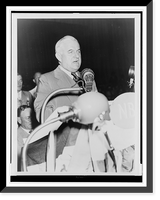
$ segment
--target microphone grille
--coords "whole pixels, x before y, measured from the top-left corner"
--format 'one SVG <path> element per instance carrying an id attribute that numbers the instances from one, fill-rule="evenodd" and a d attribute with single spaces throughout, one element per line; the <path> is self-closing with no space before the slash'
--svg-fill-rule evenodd
<path id="1" fill-rule="evenodd" d="M 94 77 L 94 73 L 93 70 L 90 69 L 90 68 L 86 68 L 82 70 L 81 75 L 83 79 L 84 77 L 84 75 L 88 72 L 92 73 Z"/>

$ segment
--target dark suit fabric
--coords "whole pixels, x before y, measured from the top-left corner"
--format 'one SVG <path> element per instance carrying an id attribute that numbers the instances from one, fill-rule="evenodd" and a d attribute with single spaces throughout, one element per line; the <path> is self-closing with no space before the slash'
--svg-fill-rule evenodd
<path id="1" fill-rule="evenodd" d="M 70 146 L 75 144 L 76 139 L 80 128 L 81 128 L 81 124 L 77 123 L 72 123 L 74 122 L 70 121 L 67 123 L 63 123 L 62 126 L 54 133 L 57 135 L 56 152 L 56 158 L 63 152 L 63 148 L 66 146 Z M 27 150 L 27 166 L 38 164 L 42 164 L 40 163 L 46 162 L 47 150 L 48 139 L 48 135 L 34 142 L 29 144 Z M 76 129 L 75 127 L 76 125 Z"/>
<path id="2" fill-rule="evenodd" d="M 17 149 L 18 153 L 17 152 L 18 158 L 18 163 L 17 161 L 18 167 L 18 171 L 21 171 L 21 155 L 20 155 L 22 151 L 23 145 L 24 147 L 24 141 L 22 140 L 28 138 L 29 134 L 24 130 L 20 127 L 22 126 L 18 127 L 17 132 L 17 145 L 18 145 Z"/>
<path id="3" fill-rule="evenodd" d="M 48 73 L 44 74 L 40 77 L 40 79 L 38 87 L 37 98 L 35 99 L 34 106 L 36 114 L 37 120 L 40 121 L 40 113 L 43 103 L 48 95 L 54 91 L 60 89 L 65 88 L 78 87 L 78 86 L 71 77 L 70 77 L 63 71 L 58 67 L 55 70 Z M 70 105 L 78 99 L 79 94 L 76 92 L 73 93 L 67 93 L 69 94 L 64 93 L 55 97 L 52 98 L 48 103 L 46 107 L 45 114 L 45 119 L 47 119 L 56 108 L 66 105 L 66 106 Z"/>
<path id="4" fill-rule="evenodd" d="M 79 87 L 74 81 L 74 80 L 58 67 L 55 70 L 48 73 L 44 74 L 41 76 L 38 88 L 37 98 L 35 99 L 34 106 L 36 113 L 37 118 L 39 121 L 40 116 L 40 112 L 43 104 L 47 96 L 52 92 L 58 89 L 64 88 Z M 68 146 L 75 145 L 76 139 L 79 131 L 81 127 L 81 124 L 73 122 L 74 121 L 70 121 L 67 123 L 63 123 L 56 132 L 57 137 L 56 150 L 56 157 L 58 157 L 63 151 L 63 147 Z M 48 135 L 32 144 L 29 145 L 28 152 L 27 151 L 28 159 L 28 165 L 36 164 L 41 163 L 46 161 L 46 152 L 48 139 Z M 49 101 L 46 107 L 45 114 L 45 119 L 48 118 L 55 109 L 62 106 L 67 106 L 72 105 L 72 103 L 76 101 L 80 93 L 74 92 L 74 94 L 69 93 L 69 94 L 64 93 L 64 94 L 56 96 Z"/>

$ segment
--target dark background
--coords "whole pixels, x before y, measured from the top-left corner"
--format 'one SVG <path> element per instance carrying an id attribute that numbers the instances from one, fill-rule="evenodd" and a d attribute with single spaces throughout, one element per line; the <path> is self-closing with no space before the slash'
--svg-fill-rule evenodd
<path id="1" fill-rule="evenodd" d="M 55 56 L 55 43 L 61 38 L 66 35 L 72 35 L 77 39 L 81 47 L 82 61 L 80 71 L 85 68 L 91 68 L 95 73 L 95 78 L 98 90 L 107 96 L 108 100 L 113 100 L 116 96 L 129 90 L 127 83 L 129 79 L 128 74 L 128 70 L 131 65 L 134 65 L 134 19 L 90 19 L 18 19 L 18 72 L 22 75 L 24 84 L 23 89 L 26 90 L 30 90 L 35 86 L 32 80 L 35 72 L 40 71 L 42 74 L 53 70 L 58 66 L 58 62 Z"/>

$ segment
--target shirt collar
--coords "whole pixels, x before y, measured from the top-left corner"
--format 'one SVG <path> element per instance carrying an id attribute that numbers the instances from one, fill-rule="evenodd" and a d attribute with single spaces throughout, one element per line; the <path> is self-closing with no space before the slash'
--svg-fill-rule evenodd
<path id="1" fill-rule="evenodd" d="M 60 65 L 59 64 L 59 68 L 66 73 L 69 77 L 73 79 L 73 75 L 70 73 L 72 72 L 70 72 L 64 68 Z"/>
<path id="2" fill-rule="evenodd" d="M 26 133 L 30 134 L 31 130 L 27 129 L 26 129 L 21 126 L 21 127 Z"/>

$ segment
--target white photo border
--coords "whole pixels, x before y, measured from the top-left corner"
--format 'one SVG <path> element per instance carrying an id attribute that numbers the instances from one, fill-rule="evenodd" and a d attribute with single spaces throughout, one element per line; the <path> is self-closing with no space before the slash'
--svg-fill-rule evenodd
<path id="1" fill-rule="evenodd" d="M 142 65 L 143 71 L 142 73 L 142 69 L 138 74 L 143 73 L 143 80 L 140 80 L 140 77 L 136 79 L 143 82 L 136 84 L 137 89 L 138 91 L 138 87 L 137 85 L 142 84 L 143 86 L 142 94 L 143 102 L 142 110 L 144 116 L 148 116 L 148 111 L 146 110 L 146 106 L 148 109 L 148 103 L 146 98 L 145 98 L 148 88 L 146 84 L 146 79 L 150 78 L 152 80 L 148 73 L 148 62 L 153 63 L 147 60 L 148 52 L 144 49 L 148 49 L 148 23 L 148 19 L 149 11 L 152 15 L 152 2 L 148 6 L 150 6 L 150 11 L 146 6 L 140 7 L 108 7 L 68 7 L 69 8 L 63 7 L 8 7 L 7 10 L 7 61 L 7 100 L 7 147 L 6 164 L 7 168 L 6 173 L 6 188 L 3 190 L 6 191 L 10 188 L 18 189 L 19 187 L 24 188 L 20 191 L 29 191 L 31 190 L 38 191 L 42 186 L 47 193 L 50 189 L 54 192 L 59 191 L 63 192 L 59 188 L 63 187 L 68 189 L 74 187 L 74 192 L 76 192 L 75 187 L 76 187 L 78 192 L 83 192 L 83 190 L 95 192 L 92 187 L 98 187 L 100 192 L 104 191 L 109 192 L 116 191 L 115 187 L 126 188 L 131 191 L 138 190 L 144 191 L 148 189 L 150 192 L 152 189 L 152 185 L 149 185 L 148 176 L 148 156 L 146 150 L 148 145 L 152 145 L 148 139 L 148 135 L 144 133 L 148 133 L 147 127 L 148 127 L 146 118 L 143 117 L 143 151 L 142 149 L 143 155 L 143 175 L 142 182 L 139 183 L 135 182 L 128 183 L 114 182 L 116 183 L 108 182 L 85 182 L 84 176 L 76 176 L 78 181 L 74 182 L 47 182 L 43 183 L 23 181 L 17 182 L 16 181 L 12 182 L 12 177 L 10 162 L 10 155 L 11 149 L 10 143 L 11 139 L 10 137 L 10 133 L 13 129 L 13 119 L 17 120 L 13 117 L 16 110 L 12 110 L 12 105 L 16 105 L 16 102 L 14 102 L 14 94 L 10 92 L 16 87 L 16 82 L 14 77 L 18 76 L 17 75 L 17 71 L 12 69 L 12 65 L 17 66 L 17 60 L 12 58 L 17 58 L 16 51 L 17 53 L 17 41 L 12 39 L 12 34 L 16 36 L 16 32 L 12 32 L 14 26 L 15 20 L 13 20 L 13 13 L 20 17 L 25 18 L 27 11 L 30 15 L 26 17 L 32 18 L 36 15 L 37 18 L 41 18 L 42 16 L 41 12 L 62 12 L 69 11 L 68 16 L 73 17 L 78 17 L 81 13 L 89 11 L 89 16 L 93 17 L 91 13 L 95 11 L 104 17 L 104 12 L 121 12 L 121 17 L 125 12 L 132 13 L 135 15 L 139 13 L 143 17 L 139 22 L 139 28 L 141 25 L 142 29 L 141 35 L 142 41 L 137 41 L 138 46 L 134 48 L 139 50 L 137 55 L 138 59 L 135 59 L 135 65 L 138 61 L 137 65 Z M 51 14 L 47 13 L 46 15 L 47 17 Z M 59 15 L 56 13 L 54 17 Z M 20 175 L 21 179 L 24 177 Z M 67 15 L 64 13 L 64 17 Z M 34 11 L 37 12 L 35 15 Z M 13 102 L 9 101 L 12 99 Z M 137 33 L 139 30 L 137 28 Z M 149 22 L 152 24 L 152 21 Z M 31 178 L 34 180 L 34 177 Z M 139 88 L 139 92 L 141 92 Z M 152 124 L 150 128 L 152 128 Z M 152 88 L 149 89 L 152 90 Z M 149 156 L 152 157 L 152 155 Z"/>

